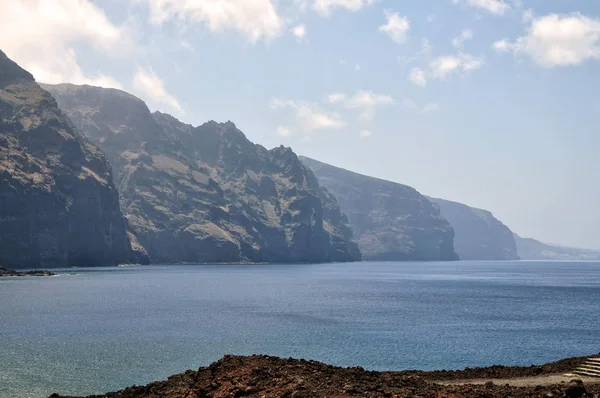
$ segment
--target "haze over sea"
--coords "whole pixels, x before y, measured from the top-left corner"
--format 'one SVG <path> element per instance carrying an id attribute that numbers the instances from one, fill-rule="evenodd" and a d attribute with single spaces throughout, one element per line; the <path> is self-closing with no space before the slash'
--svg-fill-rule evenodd
<path id="1" fill-rule="evenodd" d="M 45 397 L 54 392 L 65 394 L 93 394 L 138 385 L 209 364 L 226 354 L 263 354 L 312 359 L 343 366 L 361 366 L 374 370 L 429 369 L 450 369 L 497 364 L 539 364 L 565 357 L 594 354 L 600 352 L 600 310 L 600 262 L 516 262 L 378 263 L 364 262 L 348 264 L 291 265 L 219 265 L 151 266 L 127 268 L 83 268 L 62 270 L 59 277 L 35 278 L 3 278 L 0 283 L 0 398 Z"/>

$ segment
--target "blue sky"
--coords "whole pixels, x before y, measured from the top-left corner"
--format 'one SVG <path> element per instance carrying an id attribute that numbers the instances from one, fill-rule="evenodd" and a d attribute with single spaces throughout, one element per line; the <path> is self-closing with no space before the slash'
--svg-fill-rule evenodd
<path id="1" fill-rule="evenodd" d="M 423 193 L 487 209 L 519 234 L 549 242 L 600 249 L 600 137 L 598 129 L 600 122 L 600 2 L 588 0 L 393 0 L 22 0 L 0 3 L 0 48 L 45 83 L 71 82 L 123 88 L 145 100 L 152 110 L 159 109 L 195 126 L 211 119 L 219 121 L 232 120 L 253 141 L 269 148 L 283 144 L 301 154 L 354 171 L 411 185 Z"/>

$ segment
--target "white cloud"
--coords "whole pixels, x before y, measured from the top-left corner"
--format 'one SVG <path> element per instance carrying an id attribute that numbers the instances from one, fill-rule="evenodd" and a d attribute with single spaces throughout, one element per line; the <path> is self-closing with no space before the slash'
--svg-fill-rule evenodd
<path id="1" fill-rule="evenodd" d="M 492 47 L 497 51 L 512 52 L 516 54 L 524 54 L 529 56 L 539 65 L 547 68 L 559 66 L 577 65 L 591 59 L 600 59 L 600 19 L 589 18 L 579 13 L 564 15 L 552 14 L 532 19 L 526 35 L 518 38 L 515 42 L 510 42 L 506 39 L 495 42 Z"/>
<path id="2" fill-rule="evenodd" d="M 328 101 L 331 103 L 337 103 L 345 100 L 346 99 L 346 95 L 343 93 L 333 93 L 328 95 Z"/>
<path id="3" fill-rule="evenodd" d="M 502 52 L 507 52 L 512 50 L 512 44 L 505 39 L 499 41 L 497 41 L 493 43 L 492 48 L 497 51 Z"/>
<path id="4" fill-rule="evenodd" d="M 424 106 L 421 111 L 423 113 L 427 113 L 439 110 L 441 106 L 440 105 L 438 102 L 431 102 L 424 105 Z"/>
<path id="5" fill-rule="evenodd" d="M 10 1 L 0 1 L 0 46 L 10 58 L 32 73 L 38 81 L 48 83 L 59 83 L 68 82 L 76 84 L 86 84 L 117 88 L 121 86 L 114 78 L 101 74 L 92 76 L 84 73 L 78 64 L 77 55 L 73 47 L 76 43 L 83 43 L 107 54 L 117 53 L 128 45 L 128 39 L 120 28 L 111 23 L 103 11 L 87 0 L 14 0 Z"/>
<path id="6" fill-rule="evenodd" d="M 163 81 L 157 76 L 151 68 L 145 69 L 138 66 L 136 73 L 134 75 L 132 83 L 133 88 L 143 96 L 151 98 L 154 101 L 168 106 L 179 113 L 183 112 L 182 108 L 178 100 L 174 97 L 165 89 Z"/>
<path id="7" fill-rule="evenodd" d="M 284 137 L 288 137 L 293 135 L 293 132 L 289 129 L 285 127 L 281 126 L 278 126 L 277 128 L 276 135 L 279 136 Z"/>
<path id="8" fill-rule="evenodd" d="M 421 69 L 417 67 L 414 67 L 409 74 L 409 81 L 414 84 L 421 87 L 425 87 L 427 84 L 427 78 L 424 70 Z"/>
<path id="9" fill-rule="evenodd" d="M 508 4 L 503 0 L 452 0 L 452 3 L 457 4 L 463 4 L 479 9 L 489 12 L 496 15 L 502 15 L 510 8 Z"/>
<path id="10" fill-rule="evenodd" d="M 436 15 L 432 14 L 433 15 L 429 15 L 427 16 L 427 20 L 430 24 L 431 23 L 436 19 Z"/>
<path id="11" fill-rule="evenodd" d="M 476 57 L 470 54 L 460 53 L 456 55 L 441 56 L 434 59 L 429 63 L 430 74 L 437 79 L 443 79 L 457 71 L 467 72 L 481 68 L 484 63 L 483 57 Z"/>
<path id="12" fill-rule="evenodd" d="M 303 101 L 280 99 L 273 99 L 270 103 L 270 109 L 289 109 L 293 110 L 297 121 L 305 133 L 310 133 L 316 130 L 333 129 L 339 129 L 345 127 L 346 123 L 338 113 L 322 110 L 317 104 L 307 101 Z"/>
<path id="13" fill-rule="evenodd" d="M 361 70 L 361 68 L 360 64 L 356 64 L 355 67 L 355 71 L 357 72 Z"/>
<path id="14" fill-rule="evenodd" d="M 387 20 L 386 24 L 379 27 L 379 31 L 386 34 L 395 42 L 399 44 L 406 42 L 407 34 L 410 29 L 410 24 L 409 20 L 405 17 L 400 17 L 399 13 L 386 12 L 385 15 Z"/>
<path id="15" fill-rule="evenodd" d="M 304 38 L 306 35 L 306 29 L 305 25 L 301 24 L 296 26 L 291 30 L 293 35 L 300 39 Z"/>
<path id="16" fill-rule="evenodd" d="M 414 101 L 408 98 L 403 99 L 403 104 L 407 109 L 418 111 L 418 112 L 423 114 L 433 112 L 439 110 L 441 106 L 438 102 L 430 102 L 426 104 L 422 107 L 418 106 Z"/>
<path id="17" fill-rule="evenodd" d="M 313 0 L 313 8 L 316 12 L 322 16 L 327 17 L 332 13 L 334 9 L 339 8 L 345 9 L 349 11 L 358 11 L 364 7 L 371 5 L 375 0 Z"/>
<path id="18" fill-rule="evenodd" d="M 372 136 L 372 131 L 365 129 L 361 130 L 360 129 L 359 136 L 362 138 L 367 138 Z"/>
<path id="19" fill-rule="evenodd" d="M 452 41 L 452 45 L 456 48 L 462 48 L 464 42 L 473 38 L 473 33 L 471 29 L 464 29 L 459 36 L 453 39 Z"/>
<path id="20" fill-rule="evenodd" d="M 230 0 L 136 0 L 148 3 L 151 21 L 155 24 L 161 24 L 168 20 L 186 21 L 204 23 L 212 32 L 218 32 L 229 29 L 238 31 L 251 42 L 255 43 L 261 40 L 268 41 L 276 38 L 281 34 L 284 27 L 284 21 L 277 12 L 272 0 L 254 0 L 250 1 Z"/>
<path id="21" fill-rule="evenodd" d="M 388 95 L 378 94 L 368 90 L 359 90 L 353 96 L 348 96 L 343 93 L 333 93 L 328 96 L 329 102 L 336 103 L 342 103 L 346 109 L 359 109 L 360 111 L 359 117 L 364 120 L 371 120 L 374 116 L 376 107 L 382 105 L 388 105 L 393 103 L 394 99 Z"/>

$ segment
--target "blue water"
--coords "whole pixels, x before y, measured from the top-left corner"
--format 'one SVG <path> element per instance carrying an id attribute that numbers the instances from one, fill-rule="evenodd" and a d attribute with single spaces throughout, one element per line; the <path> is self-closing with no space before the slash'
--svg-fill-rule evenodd
<path id="1" fill-rule="evenodd" d="M 46 397 L 53 392 L 64 394 L 89 394 L 116 390 L 132 384 L 142 384 L 211 363 L 227 353 L 242 354 L 262 353 L 314 359 L 345 366 L 360 365 L 369 369 L 446 369 L 473 366 L 543 363 L 565 357 L 600 353 L 600 263 L 532 262 L 372 263 L 367 262 L 355 264 L 285 265 L 152 266 L 131 268 L 69 269 L 78 275 L 40 278 L 0 278 L 0 398 Z"/>

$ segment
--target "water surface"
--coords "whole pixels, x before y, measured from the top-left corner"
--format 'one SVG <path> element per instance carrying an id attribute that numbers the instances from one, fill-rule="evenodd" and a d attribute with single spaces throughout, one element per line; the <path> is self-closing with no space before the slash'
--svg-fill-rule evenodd
<path id="1" fill-rule="evenodd" d="M 360 366 L 370 369 L 450 369 L 497 364 L 538 364 L 570 356 L 587 355 L 600 352 L 600 262 L 517 262 L 375 263 L 366 262 L 350 264 L 292 265 L 219 265 L 155 266 L 127 268 L 84 268 L 63 270 L 58 277 L 0 278 L 0 398 L 46 397 L 53 392 L 64 394 L 88 394 L 104 392 L 164 378 L 172 374 L 210 364 L 227 353 L 240 354 L 261 353 L 314 359 L 337 365 Z"/>

